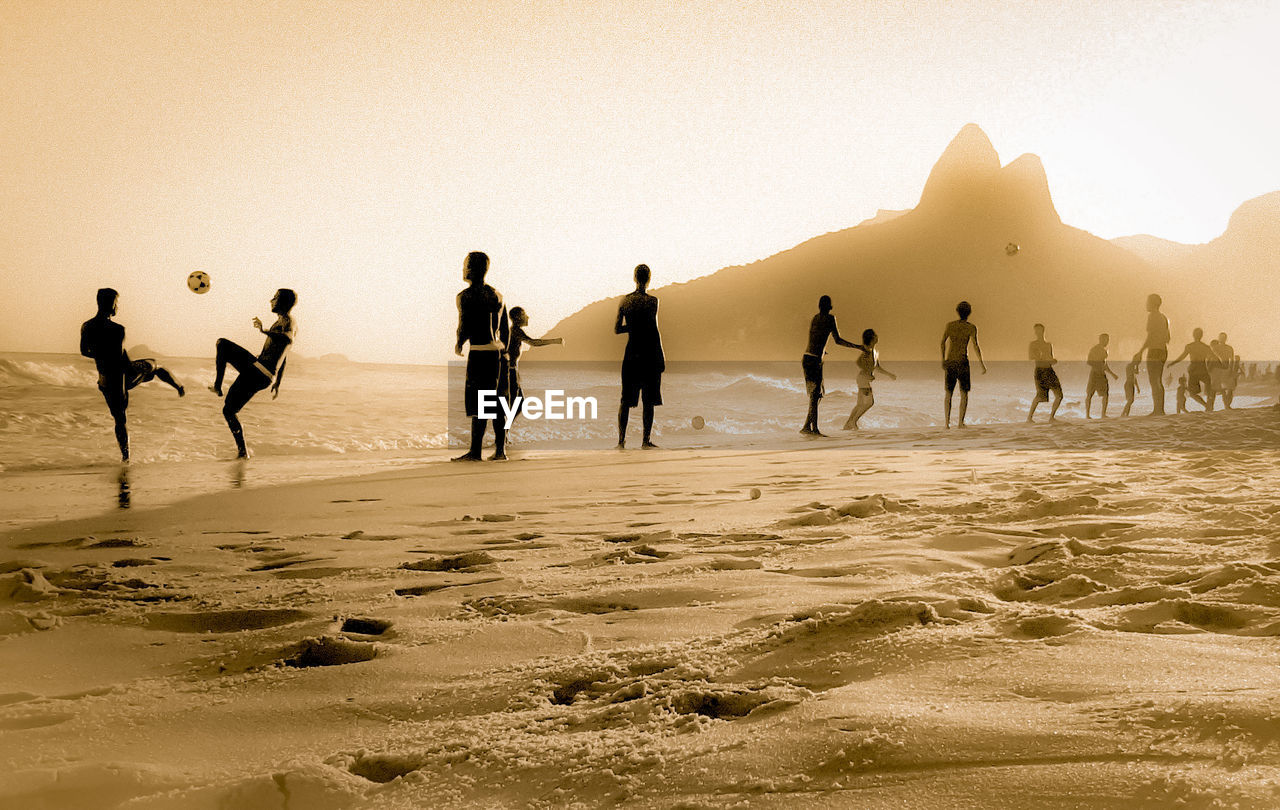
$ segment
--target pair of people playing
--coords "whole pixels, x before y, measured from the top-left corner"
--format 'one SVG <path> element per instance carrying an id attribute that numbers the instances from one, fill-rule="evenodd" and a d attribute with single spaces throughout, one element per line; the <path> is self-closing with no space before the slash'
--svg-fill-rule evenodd
<path id="1" fill-rule="evenodd" d="M 878 336 L 872 328 L 863 331 L 861 344 L 855 344 L 840 336 L 835 317 L 831 312 L 833 305 L 830 296 L 822 295 L 818 303 L 818 312 L 811 320 L 806 350 L 802 357 L 802 366 L 809 403 L 808 413 L 800 433 L 812 436 L 822 436 L 818 426 L 818 408 L 820 400 L 825 394 L 823 356 L 829 338 L 838 345 L 859 350 L 858 367 L 858 398 L 844 426 L 845 430 L 858 429 L 858 422 L 874 404 L 873 382 L 876 370 L 895 380 L 896 376 L 879 364 Z"/>
<path id="2" fill-rule="evenodd" d="M 130 456 L 127 426 L 127 410 L 130 390 L 156 378 L 174 388 L 181 398 L 186 390 L 169 371 L 152 359 L 131 359 L 124 348 L 125 328 L 112 319 L 118 312 L 119 293 L 112 288 L 103 288 L 97 291 L 97 314 L 81 326 L 80 354 L 94 360 L 98 373 L 98 385 L 113 419 L 115 434 L 122 460 L 127 462 Z M 290 312 L 296 302 L 296 294 L 290 289 L 280 289 L 271 302 L 272 311 L 279 317 L 269 329 L 264 329 L 258 317 L 253 319 L 254 326 L 266 336 L 263 349 L 257 357 L 228 339 L 219 339 L 216 343 L 214 384 L 210 388 L 219 396 L 223 395 L 222 386 L 227 366 L 233 367 L 238 374 L 225 399 L 223 413 L 237 447 L 237 458 L 248 458 L 248 453 L 237 413 L 260 391 L 271 387 L 274 399 L 278 393 L 284 370 L 287 350 L 293 344 L 296 328 Z"/>
<path id="3" fill-rule="evenodd" d="M 463 277 L 469 285 L 457 295 L 456 301 L 459 317 L 455 353 L 461 356 L 465 346 L 469 346 L 465 376 L 464 403 L 467 417 L 471 420 L 470 449 L 454 461 L 482 461 L 482 446 L 488 422 L 493 421 L 495 448 L 490 460 L 506 460 L 507 431 L 503 417 L 488 419 L 479 416 L 480 391 L 490 391 L 517 407 L 523 394 L 518 365 L 523 345 L 540 346 L 564 343 L 560 338 L 533 338 L 524 332 L 529 320 L 523 308 L 515 307 L 508 313 L 500 293 L 485 282 L 490 258 L 483 252 L 476 251 L 468 254 L 464 262 Z"/>

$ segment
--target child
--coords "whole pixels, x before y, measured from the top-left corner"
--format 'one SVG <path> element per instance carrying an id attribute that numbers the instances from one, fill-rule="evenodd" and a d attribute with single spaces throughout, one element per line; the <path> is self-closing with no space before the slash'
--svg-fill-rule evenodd
<path id="1" fill-rule="evenodd" d="M 844 426 L 844 430 L 859 429 L 858 421 L 874 404 L 874 396 L 872 386 L 875 371 L 879 370 L 895 381 L 897 377 L 879 364 L 878 352 L 875 348 L 879 338 L 873 329 L 867 329 L 863 332 L 861 345 L 855 345 L 854 348 L 860 349 L 861 353 L 856 362 L 859 369 L 857 380 L 859 390 L 856 404 Z"/>
<path id="2" fill-rule="evenodd" d="M 1188 388 L 1186 374 L 1179 376 L 1179 382 L 1176 395 L 1177 399 L 1177 413 L 1181 413 L 1188 412 L 1186 406 Z"/>
<path id="3" fill-rule="evenodd" d="M 1140 393 L 1137 383 L 1137 373 L 1139 369 L 1140 360 L 1134 359 L 1126 367 L 1126 377 L 1124 385 L 1124 389 L 1126 398 L 1125 405 L 1122 412 L 1122 416 L 1129 416 L 1131 408 L 1134 402 L 1136 394 Z"/>
<path id="4" fill-rule="evenodd" d="M 524 327 L 528 325 L 528 316 L 522 307 L 517 306 L 511 309 L 509 314 L 511 326 L 508 352 L 508 383 L 507 396 L 510 406 L 518 409 L 520 400 L 523 394 L 518 369 L 518 362 L 522 349 L 522 344 L 526 343 L 535 347 L 550 345 L 563 345 L 563 338 L 533 338 L 524 331 Z"/>

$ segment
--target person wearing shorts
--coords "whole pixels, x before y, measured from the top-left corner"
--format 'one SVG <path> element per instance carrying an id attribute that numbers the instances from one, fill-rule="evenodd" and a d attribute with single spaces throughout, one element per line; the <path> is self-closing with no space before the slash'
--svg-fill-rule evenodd
<path id="1" fill-rule="evenodd" d="M 878 334 L 872 329 L 865 329 L 862 335 L 862 344 L 855 347 L 861 351 L 857 361 L 858 370 L 857 380 L 858 392 L 857 401 L 844 426 L 845 430 L 858 430 L 860 418 L 867 413 L 874 404 L 873 384 L 876 371 L 880 371 L 890 378 L 896 380 L 896 376 L 879 364 L 879 351 L 875 348 L 878 343 Z"/>
<path id="2" fill-rule="evenodd" d="M 615 334 L 627 334 L 627 340 L 621 367 L 621 394 L 618 418 L 619 437 L 617 449 L 625 449 L 625 439 L 630 409 L 642 404 L 642 449 L 653 449 L 657 447 L 651 439 L 655 407 L 662 404 L 661 377 L 665 370 L 665 360 L 657 321 L 658 299 L 646 292 L 651 279 L 651 270 L 646 264 L 636 265 L 634 276 L 636 289 L 621 300 L 615 322 Z"/>
<path id="3" fill-rule="evenodd" d="M 248 454 L 238 414 L 258 392 L 270 388 L 274 400 L 278 395 L 287 362 L 286 354 L 296 338 L 296 324 L 290 313 L 296 302 L 296 294 L 292 289 L 280 288 L 270 301 L 271 311 L 278 316 L 270 328 L 264 328 L 260 318 L 253 318 L 253 326 L 265 336 L 263 348 L 257 356 L 230 340 L 221 337 L 216 343 L 215 364 L 215 377 L 210 389 L 219 397 L 223 396 L 222 387 L 227 366 L 237 370 L 237 377 L 226 394 L 222 411 L 237 448 L 237 458 L 246 459 Z"/>
<path id="4" fill-rule="evenodd" d="M 987 371 L 978 340 L 976 326 L 968 321 L 972 308 L 969 302 L 961 301 L 956 308 L 958 319 L 947 324 L 941 342 L 942 364 L 944 372 L 945 395 L 944 400 L 945 428 L 950 429 L 953 393 L 958 385 L 961 392 L 958 427 L 964 427 L 971 381 L 968 346 L 972 342 L 983 374 Z"/>
<path id="5" fill-rule="evenodd" d="M 1203 342 L 1203 329 L 1198 327 L 1193 330 L 1193 341 L 1187 344 L 1181 354 L 1167 365 L 1171 368 L 1185 358 L 1188 358 L 1187 383 L 1187 394 L 1207 411 L 1212 407 L 1201 395 L 1201 390 L 1208 394 L 1211 384 L 1209 361 L 1217 359 L 1211 347 Z"/>
<path id="6" fill-rule="evenodd" d="M 1152 415 L 1163 415 L 1165 411 L 1165 393 L 1163 374 L 1168 356 L 1168 346 L 1171 336 L 1169 320 L 1160 310 L 1162 303 L 1162 297 L 1154 293 L 1149 295 L 1146 303 L 1148 314 L 1146 328 L 1147 337 L 1143 344 L 1133 357 L 1133 361 L 1141 361 L 1145 351 L 1148 376 L 1153 403 Z"/>
<path id="7" fill-rule="evenodd" d="M 1036 389 L 1036 395 L 1031 404 L 1027 420 L 1028 424 L 1033 422 L 1035 412 L 1039 404 L 1048 401 L 1050 392 L 1054 395 L 1049 421 L 1056 421 L 1056 414 L 1062 402 L 1063 392 L 1058 376 L 1053 366 L 1056 362 L 1053 353 L 1052 344 L 1044 340 L 1045 326 L 1039 323 L 1033 326 L 1035 338 L 1029 345 L 1029 359 L 1034 362 L 1034 378 Z"/>
<path id="8" fill-rule="evenodd" d="M 1092 418 L 1091 413 L 1092 398 L 1096 395 L 1101 396 L 1102 410 L 1101 417 L 1106 419 L 1109 400 L 1109 385 L 1108 374 L 1111 378 L 1118 379 L 1117 375 L 1110 369 L 1107 362 L 1108 354 L 1109 334 L 1104 333 L 1099 335 L 1098 342 L 1090 351 L 1088 356 L 1089 374 L 1086 392 L 1085 406 L 1086 418 Z"/>
<path id="9" fill-rule="evenodd" d="M 509 334 L 508 316 L 501 294 L 485 282 L 490 258 L 483 252 L 473 251 L 465 258 L 463 277 L 469 285 L 457 295 L 458 324 L 455 353 L 461 357 L 464 346 L 469 344 L 464 391 L 465 412 L 471 423 L 470 449 L 453 461 L 482 461 L 482 447 L 487 424 L 492 421 L 495 440 L 495 451 L 490 460 L 506 460 L 505 446 L 506 430 L 503 416 L 499 412 L 493 417 L 481 418 L 479 402 L 481 392 L 493 392 L 493 397 L 506 397 L 508 387 L 507 350 Z"/>
<path id="10" fill-rule="evenodd" d="M 802 368 L 809 405 L 804 426 L 799 433 L 810 436 L 822 436 L 818 426 L 818 403 L 825 394 L 823 375 L 823 359 L 828 339 L 832 339 L 839 345 L 856 349 L 857 345 L 841 337 L 834 316 L 831 312 L 833 305 L 830 296 L 822 295 L 818 303 L 818 311 L 811 320 L 806 349 L 802 357 Z"/>
<path id="11" fill-rule="evenodd" d="M 516 306 L 509 311 L 510 323 L 510 336 L 507 349 L 507 370 L 508 378 L 506 394 L 511 407 L 516 410 L 512 417 L 512 421 L 519 412 L 520 400 L 524 397 L 518 364 L 525 343 L 532 347 L 564 344 L 562 338 L 535 338 L 527 334 L 524 329 L 528 324 L 528 315 L 522 307 Z"/>
<path id="12" fill-rule="evenodd" d="M 114 430 L 122 461 L 127 462 L 130 456 L 127 423 L 128 392 L 137 386 L 157 378 L 174 388 L 180 397 L 185 395 L 185 390 L 170 373 L 152 358 L 131 360 L 124 348 L 125 327 L 110 319 L 117 313 L 119 296 L 115 289 L 101 288 L 96 293 L 97 314 L 81 326 L 80 353 L 84 356 L 93 359 L 98 373 L 98 387 L 103 396 L 114 423 Z"/>

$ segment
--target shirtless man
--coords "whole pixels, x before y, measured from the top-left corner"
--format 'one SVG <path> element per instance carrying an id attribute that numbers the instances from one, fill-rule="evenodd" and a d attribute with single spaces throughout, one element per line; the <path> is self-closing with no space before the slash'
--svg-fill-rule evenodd
<path id="1" fill-rule="evenodd" d="M 1104 333 L 1099 335 L 1098 342 L 1090 351 L 1088 356 L 1089 374 L 1087 385 L 1085 405 L 1087 419 L 1091 419 L 1091 408 L 1092 400 L 1095 394 L 1100 395 L 1102 406 L 1101 418 L 1106 418 L 1109 400 L 1109 384 L 1108 375 L 1113 379 L 1118 379 L 1118 375 L 1111 370 L 1107 362 L 1108 354 L 1109 334 Z M 1128 406 L 1133 397 L 1129 395 L 1125 410 L 1127 415 Z"/>
<path id="2" fill-rule="evenodd" d="M 615 334 L 626 334 L 628 338 L 623 357 L 621 372 L 622 391 L 618 417 L 619 437 L 617 449 L 625 449 L 625 437 L 630 409 L 643 402 L 642 415 L 642 449 L 653 449 L 657 447 L 651 440 L 655 406 L 662 405 L 661 377 L 665 369 L 665 358 L 657 323 L 658 299 L 646 292 L 651 278 L 651 270 L 646 264 L 640 264 L 635 268 L 634 275 L 636 290 L 624 297 L 619 306 L 615 322 Z"/>
<path id="3" fill-rule="evenodd" d="M 828 339 L 832 339 L 839 345 L 851 348 L 860 348 L 855 344 L 840 337 L 835 318 L 831 313 L 833 303 L 829 295 L 822 295 L 818 304 L 818 313 L 812 318 L 809 330 L 807 347 L 802 358 L 802 366 L 809 403 L 805 424 L 800 431 L 801 435 L 822 436 L 818 426 L 818 406 L 820 399 L 824 396 L 823 375 L 823 357 Z"/>
<path id="4" fill-rule="evenodd" d="M 1224 409 L 1231 409 L 1236 383 L 1240 373 L 1240 369 L 1234 349 L 1227 341 L 1227 336 L 1225 332 L 1219 334 L 1218 338 L 1214 345 L 1220 362 L 1215 373 L 1216 377 L 1212 394 L 1220 394 Z"/>
<path id="5" fill-rule="evenodd" d="M 1163 415 L 1165 411 L 1165 390 L 1163 380 L 1163 373 L 1168 354 L 1167 346 L 1171 338 L 1169 320 L 1159 311 L 1163 301 L 1159 295 L 1152 293 L 1147 300 L 1147 338 L 1133 358 L 1139 362 L 1146 351 L 1148 377 L 1153 401 L 1152 415 Z"/>
<path id="6" fill-rule="evenodd" d="M 126 412 L 129 398 L 128 391 L 143 383 L 157 378 L 173 387 L 181 398 L 186 392 L 167 370 L 161 367 L 152 359 L 130 360 L 124 347 L 125 328 L 110 319 L 117 313 L 119 295 L 113 288 L 101 288 L 96 293 L 97 314 L 81 326 L 80 353 L 94 360 L 98 373 L 98 387 L 103 395 L 113 420 L 116 439 L 124 462 L 129 461 L 129 445 Z"/>
<path id="7" fill-rule="evenodd" d="M 945 428 L 950 429 L 953 393 L 958 383 L 961 393 L 958 427 L 964 427 L 971 381 L 968 353 L 968 345 L 971 340 L 983 374 L 987 373 L 977 336 L 977 327 L 968 321 L 972 308 L 968 301 L 962 301 L 955 307 L 959 318 L 946 326 L 941 342 L 942 364 L 945 375 Z"/>
<path id="8" fill-rule="evenodd" d="M 465 345 L 470 344 L 467 360 L 464 399 L 466 414 L 472 421 L 469 452 L 452 459 L 456 461 L 482 461 L 482 446 L 487 423 L 492 420 L 495 439 L 495 451 L 490 460 L 506 460 L 505 447 L 506 432 L 503 418 L 483 419 L 479 416 L 480 391 L 493 391 L 495 397 L 506 397 L 508 378 L 506 367 L 509 332 L 508 314 L 500 294 L 484 281 L 489 267 L 489 257 L 484 252 L 470 252 L 465 260 L 463 278 L 470 285 L 458 294 L 456 301 L 459 316 L 455 353 L 461 357 Z"/>
<path id="9" fill-rule="evenodd" d="M 238 413 L 258 392 L 270 387 L 273 401 L 277 397 L 287 361 L 286 354 L 296 338 L 296 324 L 290 313 L 296 302 L 296 294 L 292 289 L 280 288 L 271 300 L 270 305 L 277 318 L 270 328 L 263 328 L 260 318 L 253 318 L 253 326 L 266 337 L 263 347 L 257 358 L 239 345 L 222 337 L 216 343 L 215 366 L 215 379 L 210 389 L 219 397 L 223 396 L 223 381 L 228 364 L 239 374 L 227 392 L 222 411 L 237 447 L 237 458 L 246 459 L 248 454 Z"/>
<path id="10" fill-rule="evenodd" d="M 1201 395 L 1202 386 L 1206 393 L 1210 390 L 1211 382 L 1209 363 L 1218 360 L 1212 348 L 1202 341 L 1203 330 L 1197 327 L 1193 331 L 1193 341 L 1185 346 L 1181 354 L 1169 364 L 1170 369 L 1184 358 L 1189 358 L 1187 390 L 1190 397 L 1200 404 L 1207 411 L 1212 410 L 1211 406 Z"/>
<path id="11" fill-rule="evenodd" d="M 1028 352 L 1029 359 L 1034 362 L 1034 381 L 1036 388 L 1036 395 L 1031 404 L 1027 420 L 1028 424 L 1033 423 L 1035 411 L 1040 403 L 1048 401 L 1050 391 L 1054 394 L 1049 421 L 1054 422 L 1063 398 L 1063 393 L 1060 381 L 1053 366 L 1057 363 L 1053 355 L 1052 344 L 1044 340 L 1045 326 L 1038 323 L 1033 326 L 1035 338 L 1029 345 Z"/>

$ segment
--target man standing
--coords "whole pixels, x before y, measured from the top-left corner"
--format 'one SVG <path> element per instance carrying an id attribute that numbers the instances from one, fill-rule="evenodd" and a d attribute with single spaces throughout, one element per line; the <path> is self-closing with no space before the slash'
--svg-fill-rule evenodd
<path id="1" fill-rule="evenodd" d="M 1163 380 L 1163 372 L 1168 353 L 1167 347 L 1171 338 L 1169 320 L 1159 311 L 1163 301 L 1159 295 L 1152 293 L 1147 300 L 1147 338 L 1133 358 L 1136 361 L 1141 361 L 1144 351 L 1146 352 L 1148 377 L 1153 401 L 1152 415 L 1163 415 L 1165 411 L 1165 392 Z"/>
<path id="2" fill-rule="evenodd" d="M 180 397 L 185 394 L 184 389 L 167 370 L 161 367 L 152 359 L 130 360 L 124 347 L 125 327 L 111 320 L 117 311 L 119 295 L 113 288 L 101 288 L 96 293 L 97 314 L 81 326 L 80 353 L 94 360 L 98 373 L 98 388 L 102 393 L 114 422 L 114 429 L 122 460 L 129 461 L 129 447 L 126 412 L 129 398 L 128 391 L 143 383 L 158 378 L 174 388 Z"/>
<path id="3" fill-rule="evenodd" d="M 1233 347 L 1227 343 L 1227 334 L 1224 332 L 1219 334 L 1216 347 L 1220 362 L 1220 380 L 1215 385 L 1215 393 L 1221 394 L 1224 409 L 1231 409 L 1236 385 L 1241 369 Z"/>
<path id="4" fill-rule="evenodd" d="M 1049 421 L 1054 422 L 1063 397 L 1062 388 L 1054 366 L 1056 360 L 1053 355 L 1052 344 L 1044 340 L 1045 326 L 1037 322 L 1033 327 L 1035 338 L 1029 345 L 1028 356 L 1035 363 L 1034 380 L 1036 388 L 1036 395 L 1031 404 L 1027 424 L 1033 423 L 1035 412 L 1039 404 L 1049 400 L 1049 392 L 1052 391 L 1054 395 Z"/>
<path id="5" fill-rule="evenodd" d="M 644 264 L 638 264 L 634 272 L 636 290 L 624 297 L 619 306 L 615 323 L 615 333 L 628 335 L 622 363 L 621 374 L 622 391 L 618 419 L 619 434 L 618 449 L 624 449 L 629 410 L 643 401 L 642 420 L 643 430 L 642 449 L 656 449 L 651 437 L 655 406 L 662 405 L 661 377 L 665 369 L 665 359 L 657 323 L 658 299 L 646 292 L 651 278 L 650 268 Z"/>
<path id="6" fill-rule="evenodd" d="M 501 295 L 484 281 L 489 267 L 489 258 L 484 252 L 470 252 L 464 263 L 464 278 L 469 284 L 456 298 L 459 319 L 455 353 L 461 357 L 465 343 L 471 344 L 467 358 L 464 400 L 466 414 L 471 420 L 470 449 L 454 461 L 482 461 L 482 447 L 487 422 L 492 421 L 495 438 L 495 451 L 490 460 L 505 460 L 505 425 L 500 413 L 491 419 L 480 418 L 478 404 L 481 391 L 492 392 L 494 398 L 505 397 L 507 388 L 506 349 L 509 336 L 508 316 Z"/>
<path id="7" fill-rule="evenodd" d="M 835 318 L 831 313 L 832 301 L 828 295 L 822 295 L 818 304 L 819 311 L 811 320 L 806 351 L 802 357 L 802 365 L 809 405 L 805 423 L 800 432 L 805 435 L 822 436 L 818 426 L 818 401 L 824 396 L 823 375 L 823 357 L 828 338 L 832 338 L 839 345 L 852 348 L 860 348 L 855 344 L 842 338 L 839 334 Z"/>
<path id="8" fill-rule="evenodd" d="M 1098 343 L 1091 349 L 1088 356 L 1089 374 L 1085 402 L 1087 419 L 1091 418 L 1091 403 L 1095 394 L 1100 395 L 1102 406 L 1101 418 L 1106 418 L 1109 400 L 1109 384 L 1108 375 L 1114 379 L 1118 379 L 1118 375 L 1110 369 L 1107 362 L 1108 354 L 1109 334 L 1104 333 L 1099 335 Z"/>
<path id="9" fill-rule="evenodd" d="M 971 381 L 968 353 L 968 343 L 972 341 L 982 372 L 987 372 L 977 337 L 977 327 L 968 321 L 972 308 L 968 301 L 961 301 L 955 309 L 959 318 L 946 326 L 941 343 L 942 361 L 945 377 L 945 428 L 950 429 L 953 393 L 958 383 L 961 393 L 958 427 L 964 427 Z"/>

